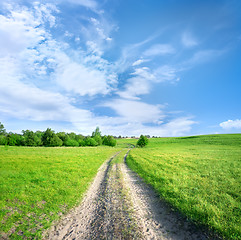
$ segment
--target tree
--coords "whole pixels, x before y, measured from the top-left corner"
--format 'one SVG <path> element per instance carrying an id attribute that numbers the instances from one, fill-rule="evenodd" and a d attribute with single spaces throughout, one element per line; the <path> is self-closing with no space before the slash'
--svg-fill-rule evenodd
<path id="1" fill-rule="evenodd" d="M 6 131 L 3 124 L 0 122 L 0 135 L 5 135 Z"/>
<path id="2" fill-rule="evenodd" d="M 24 141 L 23 141 L 25 146 L 36 146 L 38 145 L 36 141 L 37 141 L 37 136 L 35 136 L 35 133 L 33 131 L 27 130 L 26 131 L 22 130 L 23 135 L 24 139 Z"/>
<path id="3" fill-rule="evenodd" d="M 67 139 L 64 143 L 65 146 L 76 147 L 80 146 L 79 145 L 79 142 L 74 139 L 68 138 L 70 139 Z"/>
<path id="4" fill-rule="evenodd" d="M 47 130 L 43 133 L 42 140 L 44 146 L 53 146 L 51 147 L 57 146 L 61 146 L 63 145 L 63 141 L 56 135 L 54 131 L 49 128 L 47 128 Z"/>
<path id="5" fill-rule="evenodd" d="M 101 132 L 99 127 L 96 127 L 95 131 L 93 132 L 92 133 L 92 137 L 100 136 L 101 138 Z"/>
<path id="6" fill-rule="evenodd" d="M 114 137 L 110 135 L 106 136 L 104 136 L 103 139 L 102 144 L 108 146 L 112 146 L 112 147 L 116 146 L 117 140 L 116 142 L 116 138 L 115 140 Z"/>
<path id="7" fill-rule="evenodd" d="M 93 133 L 92 131 L 92 138 L 96 141 L 97 145 L 101 145 L 102 143 L 101 132 L 99 128 L 100 127 L 96 127 L 96 129 Z"/>
<path id="8" fill-rule="evenodd" d="M 85 146 L 97 146 L 98 145 L 94 138 L 90 137 L 86 137 L 84 141 L 85 142 Z"/>
<path id="9" fill-rule="evenodd" d="M 17 142 L 16 135 L 14 133 L 10 132 L 6 135 L 6 144 L 10 146 L 15 146 Z"/>
<path id="10" fill-rule="evenodd" d="M 147 145 L 148 143 L 148 138 L 145 136 L 141 135 L 138 141 L 137 142 L 137 146 L 139 147 L 143 147 Z"/>

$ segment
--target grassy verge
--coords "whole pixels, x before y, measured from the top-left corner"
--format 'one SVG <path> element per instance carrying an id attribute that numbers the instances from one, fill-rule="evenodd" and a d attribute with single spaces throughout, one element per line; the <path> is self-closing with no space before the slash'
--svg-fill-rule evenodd
<path id="1" fill-rule="evenodd" d="M 0 203 L 1 213 L 0 217 L 1 225 L 1 237 L 7 237 L 11 239 L 41 239 L 42 232 L 51 225 L 52 221 L 55 220 L 74 206 L 79 203 L 90 182 L 96 174 L 97 170 L 104 161 L 112 156 L 119 149 L 106 147 L 86 148 L 45 148 L 23 147 L 0 147 L 0 169 L 1 173 L 0 178 Z"/>
<path id="2" fill-rule="evenodd" d="M 132 149 L 127 159 L 128 165 L 144 179 L 153 186 L 160 195 L 163 198 L 178 209 L 187 216 L 198 223 L 204 224 L 224 237 L 228 239 L 241 239 L 241 139 L 241 134 L 234 134 L 230 135 L 220 135 L 200 136 L 181 138 L 171 138 L 151 139 L 147 148 L 141 149 Z"/>

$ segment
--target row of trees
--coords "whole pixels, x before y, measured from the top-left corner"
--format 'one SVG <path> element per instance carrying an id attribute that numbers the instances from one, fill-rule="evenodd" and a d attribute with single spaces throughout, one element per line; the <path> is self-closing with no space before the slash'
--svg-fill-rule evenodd
<path id="1" fill-rule="evenodd" d="M 60 132 L 56 133 L 50 127 L 45 131 L 38 131 L 34 132 L 30 130 L 23 130 L 21 134 L 13 133 L 11 132 L 7 133 L 2 123 L 0 121 L 0 145 L 21 146 L 47 146 L 51 147 L 60 146 L 96 146 L 100 145 L 115 146 L 116 144 L 116 140 L 113 136 L 107 135 L 109 136 L 101 136 L 101 132 L 98 126 L 91 136 L 86 137 L 80 134 Z"/>

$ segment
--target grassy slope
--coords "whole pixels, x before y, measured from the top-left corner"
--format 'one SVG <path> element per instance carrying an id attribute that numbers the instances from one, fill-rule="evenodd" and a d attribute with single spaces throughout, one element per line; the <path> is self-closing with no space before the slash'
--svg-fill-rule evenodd
<path id="1" fill-rule="evenodd" d="M 45 148 L 23 147 L 0 147 L 0 203 L 1 213 L 0 217 L 1 227 L 0 231 L 5 233 L 9 231 L 13 232 L 11 239 L 33 238 L 41 238 L 42 231 L 50 226 L 51 222 L 67 211 L 79 202 L 84 192 L 95 175 L 98 169 L 103 162 L 120 149 L 107 147 L 89 148 Z"/>
<path id="2" fill-rule="evenodd" d="M 127 160 L 128 165 L 156 189 L 160 196 L 166 200 L 190 218 L 216 231 L 228 239 L 241 239 L 241 134 L 232 134 L 228 135 L 218 135 L 200 136 L 180 138 L 170 138 L 152 139 L 146 149 L 132 149 Z"/>

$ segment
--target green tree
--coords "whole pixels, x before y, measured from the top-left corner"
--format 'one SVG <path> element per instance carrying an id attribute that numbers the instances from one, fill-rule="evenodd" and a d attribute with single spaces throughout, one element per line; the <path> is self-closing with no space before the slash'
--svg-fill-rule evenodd
<path id="1" fill-rule="evenodd" d="M 43 133 L 42 140 L 44 146 L 53 146 L 51 147 L 57 146 L 61 146 L 63 145 L 63 141 L 57 136 L 53 130 L 50 129 L 52 128 L 47 128 L 47 130 Z"/>
<path id="2" fill-rule="evenodd" d="M 6 145 L 7 143 L 7 139 L 5 135 L 0 135 L 0 145 Z"/>
<path id="3" fill-rule="evenodd" d="M 77 146 L 78 147 L 79 145 L 78 141 L 77 141 L 74 139 L 68 138 L 70 139 L 67 139 L 64 143 L 65 146 L 70 146 L 74 147 Z"/>
<path id="4" fill-rule="evenodd" d="M 95 131 L 93 132 L 92 133 L 92 137 L 100 136 L 101 138 L 101 132 L 99 127 L 96 127 Z"/>
<path id="5" fill-rule="evenodd" d="M 0 122 L 0 135 L 5 135 L 6 133 L 6 131 L 3 124 Z"/>
<path id="6" fill-rule="evenodd" d="M 104 136 L 103 139 L 102 144 L 108 146 L 112 146 L 112 147 L 116 146 L 117 141 L 116 140 L 113 136 L 109 135 L 108 136 Z"/>
<path id="7" fill-rule="evenodd" d="M 6 136 L 6 144 L 10 146 L 15 146 L 17 142 L 17 139 L 15 134 L 11 132 L 9 132 Z"/>
<path id="8" fill-rule="evenodd" d="M 24 140 L 23 142 L 25 146 L 37 146 L 37 143 L 34 141 L 38 139 L 35 138 L 35 133 L 33 131 L 27 130 L 22 130 Z"/>
<path id="9" fill-rule="evenodd" d="M 67 134 L 64 132 L 59 132 L 55 134 L 62 140 L 64 145 L 65 145 L 65 140 L 66 142 L 69 138 L 68 134 Z"/>
<path id="10" fill-rule="evenodd" d="M 92 138 L 96 141 L 97 145 L 101 145 L 102 143 L 101 132 L 99 128 L 100 127 L 96 127 L 95 131 L 93 132 L 92 133 Z"/>
<path id="11" fill-rule="evenodd" d="M 86 137 L 84 141 L 85 141 L 85 146 L 97 146 L 97 143 L 94 138 L 90 137 Z"/>
<path id="12" fill-rule="evenodd" d="M 148 143 L 148 138 L 145 136 L 141 135 L 138 141 L 137 142 L 137 146 L 139 147 L 143 147 L 147 145 Z"/>

